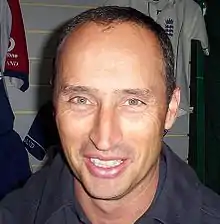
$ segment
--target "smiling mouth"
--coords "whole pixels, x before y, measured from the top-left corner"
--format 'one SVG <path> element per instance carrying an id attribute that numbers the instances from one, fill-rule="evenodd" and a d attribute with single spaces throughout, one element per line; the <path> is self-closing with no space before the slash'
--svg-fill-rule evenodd
<path id="1" fill-rule="evenodd" d="M 118 166 L 123 163 L 123 160 L 101 160 L 97 158 L 90 158 L 91 163 L 97 167 L 104 168 L 113 168 Z"/>
<path id="2" fill-rule="evenodd" d="M 125 170 L 129 163 L 129 160 L 127 159 L 112 158 L 107 159 L 103 159 L 95 157 L 87 157 L 87 159 L 85 161 L 86 166 L 91 175 L 99 178 L 110 179 L 118 177 L 121 173 Z"/>

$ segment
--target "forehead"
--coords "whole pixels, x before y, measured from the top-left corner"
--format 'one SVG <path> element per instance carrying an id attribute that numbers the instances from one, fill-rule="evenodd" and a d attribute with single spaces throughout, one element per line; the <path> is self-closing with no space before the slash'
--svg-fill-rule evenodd
<path id="1" fill-rule="evenodd" d="M 163 62 L 161 50 L 159 42 L 153 33 L 150 31 L 137 25 L 129 23 L 115 24 L 107 27 L 102 25 L 98 25 L 94 23 L 89 23 L 78 28 L 65 39 L 60 48 L 57 63 L 58 79 L 61 83 L 70 82 L 70 84 L 89 85 L 99 89 L 100 82 L 109 82 L 109 88 L 114 88 L 118 89 L 123 88 L 145 88 L 146 83 L 152 85 L 157 82 L 160 81 L 164 82 L 163 67 Z"/>

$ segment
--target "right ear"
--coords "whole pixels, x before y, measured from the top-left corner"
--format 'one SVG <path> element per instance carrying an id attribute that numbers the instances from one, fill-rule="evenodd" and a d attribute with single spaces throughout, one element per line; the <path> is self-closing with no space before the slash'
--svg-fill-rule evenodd
<path id="1" fill-rule="evenodd" d="M 168 130 L 172 127 L 178 115 L 179 106 L 180 102 L 180 89 L 178 86 L 173 92 L 168 108 L 166 116 L 165 125 L 164 129 Z"/>

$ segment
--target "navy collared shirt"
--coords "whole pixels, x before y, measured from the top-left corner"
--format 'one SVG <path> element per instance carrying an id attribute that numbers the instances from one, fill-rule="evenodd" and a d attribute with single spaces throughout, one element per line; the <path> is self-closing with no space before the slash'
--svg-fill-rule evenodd
<path id="1" fill-rule="evenodd" d="M 73 176 L 64 159 L 58 153 L 52 165 L 33 175 L 24 188 L 13 193 L 6 197 L 0 204 L 0 224 L 51 224 L 86 224 L 90 223 L 76 199 L 74 193 Z M 220 224 L 220 197 L 216 194 L 201 184 L 194 172 L 186 163 L 181 160 L 164 144 L 161 156 L 160 169 L 160 175 L 158 187 L 154 200 L 150 207 L 143 216 L 136 221 L 136 224 Z"/>

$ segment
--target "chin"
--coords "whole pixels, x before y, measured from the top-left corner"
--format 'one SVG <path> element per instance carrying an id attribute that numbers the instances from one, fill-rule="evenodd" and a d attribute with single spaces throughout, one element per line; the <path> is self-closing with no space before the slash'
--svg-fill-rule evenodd
<path id="1" fill-rule="evenodd" d="M 120 199 L 125 195 L 123 194 L 122 194 L 118 192 L 119 193 L 115 192 L 99 192 L 95 191 L 95 192 L 88 190 L 87 189 L 87 194 L 91 197 L 98 200 L 116 200 Z"/>
<path id="2" fill-rule="evenodd" d="M 112 182 L 110 183 L 107 182 L 109 181 L 104 181 L 107 183 L 101 183 L 98 181 L 96 181 L 95 184 L 91 184 L 91 182 L 88 184 L 83 184 L 83 187 L 87 194 L 91 197 L 95 199 L 104 200 L 117 200 L 122 198 L 126 195 L 129 190 L 117 183 L 113 184 Z M 116 186 L 120 186 L 120 188 L 118 187 Z"/>

